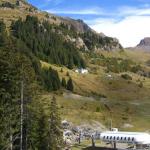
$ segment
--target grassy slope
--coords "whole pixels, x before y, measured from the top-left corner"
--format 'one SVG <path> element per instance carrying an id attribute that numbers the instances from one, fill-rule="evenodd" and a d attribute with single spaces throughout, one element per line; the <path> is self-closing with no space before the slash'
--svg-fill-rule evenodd
<path id="1" fill-rule="evenodd" d="M 150 79 L 141 77 L 141 76 L 132 73 L 128 73 L 133 77 L 133 81 L 130 83 L 120 78 L 120 74 L 113 74 L 113 79 L 107 78 L 107 74 L 104 72 L 104 68 L 94 65 L 89 64 L 90 74 L 86 75 L 80 75 L 75 73 L 75 72 L 63 67 L 63 72 L 60 71 L 61 67 L 53 65 L 48 64 L 44 62 L 41 62 L 43 67 L 48 67 L 50 66 L 57 70 L 58 70 L 60 77 L 64 77 L 67 79 L 66 73 L 68 72 L 73 79 L 75 87 L 75 93 L 86 96 L 103 95 L 107 96 L 106 102 L 101 99 L 96 97 L 97 100 L 92 101 L 85 97 L 84 99 L 66 98 L 60 93 L 55 94 L 58 101 L 60 107 L 60 111 L 62 119 L 67 119 L 75 124 L 88 123 L 92 123 L 95 121 L 103 122 L 102 123 L 109 127 L 110 119 L 112 118 L 114 127 L 119 127 L 123 129 L 122 126 L 124 123 L 128 123 L 134 125 L 134 128 L 124 130 L 143 131 L 150 129 L 150 83 Z M 37 11 L 31 12 L 25 9 L 30 7 L 30 5 L 26 5 L 24 8 L 18 9 L 19 8 L 11 9 L 0 9 L 0 19 L 6 18 L 4 20 L 8 27 L 9 27 L 12 21 L 20 18 L 18 17 L 25 18 L 27 14 L 39 16 L 37 17 L 42 20 L 46 18 L 46 13 L 41 12 Z M 124 52 L 101 52 L 107 57 L 115 57 L 128 58 L 133 60 L 140 64 L 145 65 L 145 61 L 150 58 L 150 54 L 142 52 L 136 52 L 127 50 Z M 54 94 L 50 93 L 45 93 L 42 97 L 41 101 L 44 105 L 46 111 L 47 110 L 47 106 L 50 102 L 50 98 Z M 74 146 L 73 150 L 84 148 L 92 142 L 90 141 L 86 141 L 80 146 Z M 144 87 L 139 89 L 137 80 L 143 81 Z M 59 23 L 59 20 L 50 19 L 51 24 L 52 22 Z M 110 110 L 107 110 L 109 106 Z"/>
<path id="2" fill-rule="evenodd" d="M 7 8 L 0 8 L 0 19 L 4 20 L 4 21 L 6 24 L 8 28 L 9 28 L 13 20 L 14 21 L 15 21 L 19 19 L 20 18 L 25 19 L 27 15 L 32 15 L 38 17 L 38 19 L 42 21 L 43 20 L 48 20 L 52 25 L 52 23 L 59 24 L 61 20 L 57 19 L 56 20 L 51 17 L 55 15 L 49 14 L 49 17 L 51 18 L 47 19 L 46 14 L 47 16 L 47 12 L 44 12 L 37 10 L 31 5 L 25 2 L 21 2 L 21 6 L 17 7 L 13 8 L 15 9 Z M 0 0 L 0 4 L 4 1 L 4 2 L 8 2 L 7 1 L 12 3 L 13 4 L 17 3 L 16 2 L 16 0 L 4 0 Z"/>
<path id="3" fill-rule="evenodd" d="M 64 73 L 60 72 L 61 67 L 56 66 L 52 65 L 52 67 L 56 69 L 59 73 L 61 77 L 65 77 L 67 80 L 66 72 L 68 71 L 70 75 L 73 79 L 75 87 L 75 93 L 80 94 L 86 96 L 102 95 L 106 95 L 107 97 L 109 108 L 110 106 L 113 113 L 114 126 L 121 126 L 124 122 L 128 122 L 134 125 L 136 129 L 140 130 L 145 129 L 149 129 L 150 123 L 150 112 L 149 108 L 150 104 L 149 100 L 150 96 L 150 79 L 141 77 L 135 74 L 128 73 L 133 77 L 133 81 L 130 83 L 120 78 L 120 74 L 112 74 L 114 79 L 109 79 L 104 71 L 104 68 L 94 65 L 89 64 L 90 74 L 86 75 L 80 75 L 63 67 Z M 92 102 L 87 100 L 78 100 L 73 99 L 67 100 L 62 96 L 58 96 L 58 98 L 60 105 L 64 105 L 64 110 L 62 109 L 63 116 L 67 118 L 76 123 L 80 123 L 80 121 L 90 121 L 94 119 L 98 121 L 103 121 L 106 125 L 110 117 L 110 113 L 104 105 L 104 103 L 100 102 L 100 98 L 96 101 Z M 24 5 L 20 8 L 11 9 L 7 8 L 6 9 L 0 8 L 0 17 L 1 19 L 5 18 L 5 21 L 9 27 L 11 22 L 11 21 L 19 19 L 19 17 L 24 18 L 27 14 L 35 15 L 39 17 L 39 19 L 46 19 L 45 15 L 46 13 L 35 11 L 31 12 L 27 9 L 31 7 L 30 5 Z M 104 56 L 110 57 L 114 57 L 129 58 L 143 65 L 144 65 L 145 61 L 150 58 L 150 54 L 142 52 L 136 52 L 127 50 L 124 52 L 102 52 Z M 137 80 L 143 81 L 144 87 L 139 89 Z M 95 112 L 97 106 L 102 108 L 100 112 Z M 50 65 L 43 62 L 42 61 L 42 65 L 46 67 Z M 82 108 L 86 102 L 87 108 Z M 45 94 L 46 98 L 50 94 Z M 55 20 L 50 20 L 51 23 Z"/>
<path id="4" fill-rule="evenodd" d="M 119 74 L 112 74 L 113 78 L 112 79 L 108 78 L 106 73 L 104 72 L 104 68 L 94 65 L 89 64 L 90 72 L 89 74 L 85 75 L 78 74 L 73 71 L 67 69 L 63 67 L 63 72 L 60 71 L 61 67 L 55 65 L 51 65 L 41 61 L 42 67 L 48 67 L 50 66 L 55 69 L 58 70 L 60 77 L 64 77 L 68 79 L 67 73 L 68 71 L 74 82 L 75 88 L 75 93 L 86 96 L 90 96 L 103 95 L 108 96 L 105 101 L 104 98 L 96 97 L 96 100 L 92 101 L 85 97 L 85 99 L 65 98 L 61 95 L 57 96 L 58 101 L 61 108 L 62 117 L 68 119 L 74 123 L 79 124 L 82 122 L 91 122 L 94 120 L 103 122 L 107 126 L 111 117 L 114 125 L 121 128 L 124 123 L 128 123 L 134 125 L 134 128 L 128 130 L 149 130 L 150 122 L 150 109 L 149 111 L 150 103 L 149 99 L 150 97 L 150 78 L 144 78 L 136 74 L 129 73 L 133 78 L 133 80 L 129 82 L 121 78 Z M 143 63 L 148 59 L 147 54 L 142 54 L 142 57 L 138 57 L 141 55 L 133 52 L 126 51 L 126 52 L 120 54 L 119 52 L 113 52 L 111 53 L 103 52 L 104 56 L 115 57 L 129 58 L 133 59 L 138 62 Z M 139 82 L 138 80 L 142 81 L 144 86 L 141 89 L 139 86 Z M 101 111 L 97 112 L 97 107 Z M 44 97 L 48 97 L 47 93 Z"/>

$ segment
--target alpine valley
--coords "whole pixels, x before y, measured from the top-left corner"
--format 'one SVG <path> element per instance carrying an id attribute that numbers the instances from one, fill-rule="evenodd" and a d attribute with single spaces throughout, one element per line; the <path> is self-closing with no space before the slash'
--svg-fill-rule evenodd
<path id="1" fill-rule="evenodd" d="M 130 48 L 126 49 L 121 46 L 118 39 L 109 37 L 102 33 L 98 33 L 92 29 L 82 20 L 76 20 L 59 16 L 42 11 L 33 6 L 26 1 L 20 0 L 0 0 L 0 150 L 10 149 L 10 145 L 16 150 L 20 149 L 20 139 L 22 134 L 23 150 L 29 149 L 42 150 L 59 150 L 64 146 L 62 132 L 61 121 L 66 120 L 74 127 L 85 125 L 84 128 L 88 128 L 100 130 L 104 128 L 110 128 L 110 121 L 113 127 L 116 127 L 122 130 L 135 131 L 150 131 L 150 54 L 148 50 L 141 50 L 150 47 L 150 45 L 143 46 L 144 41 L 148 41 L 148 37 L 135 48 Z M 89 145 L 87 141 L 82 148 L 80 146 L 73 147 L 74 150 L 81 149 Z M 22 117 L 23 124 L 19 123 Z"/>

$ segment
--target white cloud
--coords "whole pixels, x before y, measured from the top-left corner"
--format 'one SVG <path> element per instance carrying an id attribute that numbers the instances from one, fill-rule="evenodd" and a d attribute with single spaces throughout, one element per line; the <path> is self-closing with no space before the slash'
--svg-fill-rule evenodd
<path id="1" fill-rule="evenodd" d="M 105 18 L 98 18 L 94 20 L 87 20 L 87 23 L 90 24 L 91 28 L 92 28 L 98 32 L 102 32 L 109 36 L 116 37 L 118 38 L 121 44 L 125 47 L 136 46 L 140 41 L 142 39 L 145 37 L 150 37 L 150 7 L 147 6 L 139 8 L 133 7 L 124 6 L 119 8 L 112 14 L 113 15 Z"/>
<path id="2" fill-rule="evenodd" d="M 95 7 L 95 8 L 81 9 L 77 9 L 79 10 L 75 9 L 74 10 L 72 9 L 73 10 L 66 9 L 62 10 L 64 9 L 60 10 L 62 9 L 56 10 L 51 9 L 49 10 L 45 10 L 51 13 L 58 14 L 70 14 L 74 15 L 72 14 L 81 15 L 102 15 L 105 13 L 99 8 Z"/>
<path id="3" fill-rule="evenodd" d="M 129 15 L 130 16 L 134 16 L 137 15 L 135 16 L 140 15 L 150 15 L 150 7 L 149 6 L 145 6 L 140 8 L 134 7 L 125 6 L 118 8 L 118 9 L 116 13 L 116 15 L 125 16 Z"/>
<path id="4" fill-rule="evenodd" d="M 45 7 L 51 5 L 49 4 L 54 4 L 52 5 L 56 6 L 64 1 L 65 0 L 44 0 L 42 4 L 41 2 L 38 7 L 41 9 Z"/>
<path id="5" fill-rule="evenodd" d="M 134 46 L 138 44 L 140 40 L 144 38 L 145 37 L 150 37 L 150 16 L 129 16 L 131 17 L 127 17 L 122 20 L 118 22 L 113 21 L 115 20 L 101 19 L 103 18 L 97 19 L 95 20 L 95 24 L 94 22 L 92 26 L 90 27 L 99 32 L 104 32 L 106 35 L 114 37 L 114 36 L 118 38 L 119 39 L 121 44 L 125 47 Z"/>

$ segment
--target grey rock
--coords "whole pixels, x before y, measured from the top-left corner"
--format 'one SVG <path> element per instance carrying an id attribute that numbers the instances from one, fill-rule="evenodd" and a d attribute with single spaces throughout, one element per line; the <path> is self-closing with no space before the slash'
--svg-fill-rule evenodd
<path id="1" fill-rule="evenodd" d="M 138 45 L 136 46 L 150 46 L 150 37 L 145 37 L 147 38 L 142 39 Z"/>
<path id="2" fill-rule="evenodd" d="M 134 49 L 146 51 L 150 52 L 150 37 L 145 37 L 147 38 L 142 39 L 140 42 Z"/>

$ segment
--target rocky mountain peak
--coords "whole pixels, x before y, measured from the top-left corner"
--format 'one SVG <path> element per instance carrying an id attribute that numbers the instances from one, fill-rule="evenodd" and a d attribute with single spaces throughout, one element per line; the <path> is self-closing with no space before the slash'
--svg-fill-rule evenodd
<path id="1" fill-rule="evenodd" d="M 142 39 L 138 45 L 139 46 L 150 46 L 150 37 L 145 37 L 147 38 Z"/>

